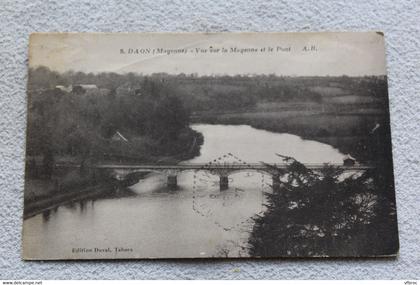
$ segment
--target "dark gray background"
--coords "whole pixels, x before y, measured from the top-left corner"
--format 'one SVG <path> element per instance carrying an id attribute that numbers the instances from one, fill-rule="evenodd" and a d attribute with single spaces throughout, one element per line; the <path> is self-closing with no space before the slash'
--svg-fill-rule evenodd
<path id="1" fill-rule="evenodd" d="M 420 1 L 351 1 L 347 0 L 331 1 L 326 0 L 310 1 L 233 1 L 217 0 L 195 1 L 57 1 L 32 0 L 28 1 L 0 0 L 0 142 L 1 156 L 0 187 L 2 200 L 0 204 L 0 278 L 40 278 L 44 279 L 65 278 L 154 278 L 266 278 L 277 279 L 300 278 L 340 279 L 395 278 L 401 279 L 420 278 L 420 245 L 419 241 L 420 215 L 419 209 L 420 161 Z M 130 32 L 151 31 L 347 31 L 381 30 L 385 32 L 388 66 L 393 147 L 395 165 L 397 200 L 401 247 L 399 259 L 393 260 L 245 260 L 215 261 L 205 260 L 166 261 L 24 262 L 20 260 L 23 193 L 24 151 L 26 116 L 26 98 L 25 89 L 27 77 L 28 37 L 31 32 L 68 31 Z"/>

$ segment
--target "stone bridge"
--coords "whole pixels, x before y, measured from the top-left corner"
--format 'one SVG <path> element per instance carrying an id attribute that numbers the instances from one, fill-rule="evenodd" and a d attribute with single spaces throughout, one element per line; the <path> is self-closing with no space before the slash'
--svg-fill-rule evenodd
<path id="1" fill-rule="evenodd" d="M 228 182 L 229 180 L 228 176 L 234 173 L 242 171 L 254 171 L 267 174 L 272 177 L 273 187 L 276 187 L 280 185 L 280 177 L 283 172 L 288 166 L 287 164 L 279 164 L 273 163 L 269 164 L 263 163 L 254 163 L 250 164 L 246 163 L 228 163 L 224 164 L 200 163 L 185 163 L 173 165 L 152 164 L 101 164 L 88 166 L 90 168 L 97 169 L 110 170 L 114 178 L 118 180 L 124 180 L 128 174 L 150 172 L 160 173 L 167 176 L 167 184 L 169 188 L 177 188 L 177 176 L 180 172 L 187 171 L 206 171 L 218 176 L 220 180 L 220 190 L 226 190 L 229 186 Z M 372 167 L 355 164 L 357 165 L 346 166 L 342 164 L 329 164 L 327 165 L 340 167 L 344 171 L 354 171 L 365 170 Z M 325 164 L 304 164 L 308 169 L 315 170 L 319 170 L 325 167 Z"/>

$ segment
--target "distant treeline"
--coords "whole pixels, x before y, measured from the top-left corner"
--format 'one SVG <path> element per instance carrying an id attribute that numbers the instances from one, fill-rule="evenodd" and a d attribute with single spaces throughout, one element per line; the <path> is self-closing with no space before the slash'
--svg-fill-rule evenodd
<path id="1" fill-rule="evenodd" d="M 149 80 L 161 85 L 176 86 L 177 96 L 181 98 L 188 109 L 192 111 L 232 110 L 253 108 L 258 102 L 301 102 L 328 103 L 333 95 L 355 95 L 382 99 L 387 93 L 386 77 L 382 76 L 350 77 L 346 76 L 332 77 L 296 77 L 269 75 L 244 75 L 230 76 L 226 75 L 202 76 L 181 74 L 173 75 L 162 73 L 147 75 L 132 73 L 121 74 L 109 72 L 97 73 L 89 73 L 68 71 L 63 73 L 52 71 L 45 67 L 38 67 L 29 71 L 29 81 L 28 86 L 29 90 L 38 90 L 55 88 L 58 84 L 64 86 L 86 84 L 95 84 L 99 89 L 114 90 L 117 95 L 128 94 L 135 94 L 136 90 L 141 89 L 145 80 Z"/>

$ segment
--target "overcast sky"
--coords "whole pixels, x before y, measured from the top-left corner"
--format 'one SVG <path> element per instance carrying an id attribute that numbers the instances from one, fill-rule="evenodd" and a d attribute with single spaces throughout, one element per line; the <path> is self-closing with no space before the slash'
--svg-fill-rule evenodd
<path id="1" fill-rule="evenodd" d="M 57 71 L 112 72 L 124 73 L 133 72 L 147 74 L 161 72 L 178 74 L 179 73 L 206 75 L 215 74 L 267 74 L 309 76 L 338 75 L 358 76 L 363 75 L 386 75 L 384 41 L 384 36 L 371 31 L 370 33 L 280 33 L 196 34 L 80 34 L 32 34 L 30 42 L 29 63 L 31 67 L 43 65 Z M 185 49 L 188 53 L 176 54 L 156 54 L 158 48 L 171 49 Z M 196 48 L 210 49 L 208 48 L 221 49 L 216 53 L 197 53 Z M 231 52 L 235 48 L 240 49 L 253 49 L 259 52 Z M 137 49 L 149 49 L 150 53 L 128 53 Z M 267 51 L 270 46 L 274 51 Z M 226 52 L 221 52 L 224 47 Z"/>

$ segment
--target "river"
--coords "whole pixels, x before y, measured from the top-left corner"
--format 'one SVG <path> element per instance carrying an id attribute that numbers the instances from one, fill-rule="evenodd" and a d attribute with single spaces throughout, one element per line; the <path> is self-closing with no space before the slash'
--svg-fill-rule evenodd
<path id="1" fill-rule="evenodd" d="M 247 241 L 253 225 L 251 217 L 264 212 L 264 192 L 270 192 L 271 176 L 249 171 L 229 175 L 229 190 L 219 191 L 219 178 L 204 171 L 188 171 L 178 175 L 178 190 L 171 190 L 166 187 L 166 175 L 152 174 L 129 188 L 136 194 L 128 197 L 85 201 L 61 206 L 30 218 L 24 221 L 24 245 L 25 257 L 43 257 L 47 259 L 108 258 L 138 258 L 205 257 L 226 257 L 247 256 Z M 220 125 L 194 124 L 191 128 L 203 134 L 204 140 L 199 156 L 183 163 L 229 163 L 282 162 L 275 153 L 291 156 L 304 163 L 342 163 L 344 155 L 334 148 L 326 144 L 303 139 L 295 135 L 274 133 L 256 129 L 246 125 Z"/>

